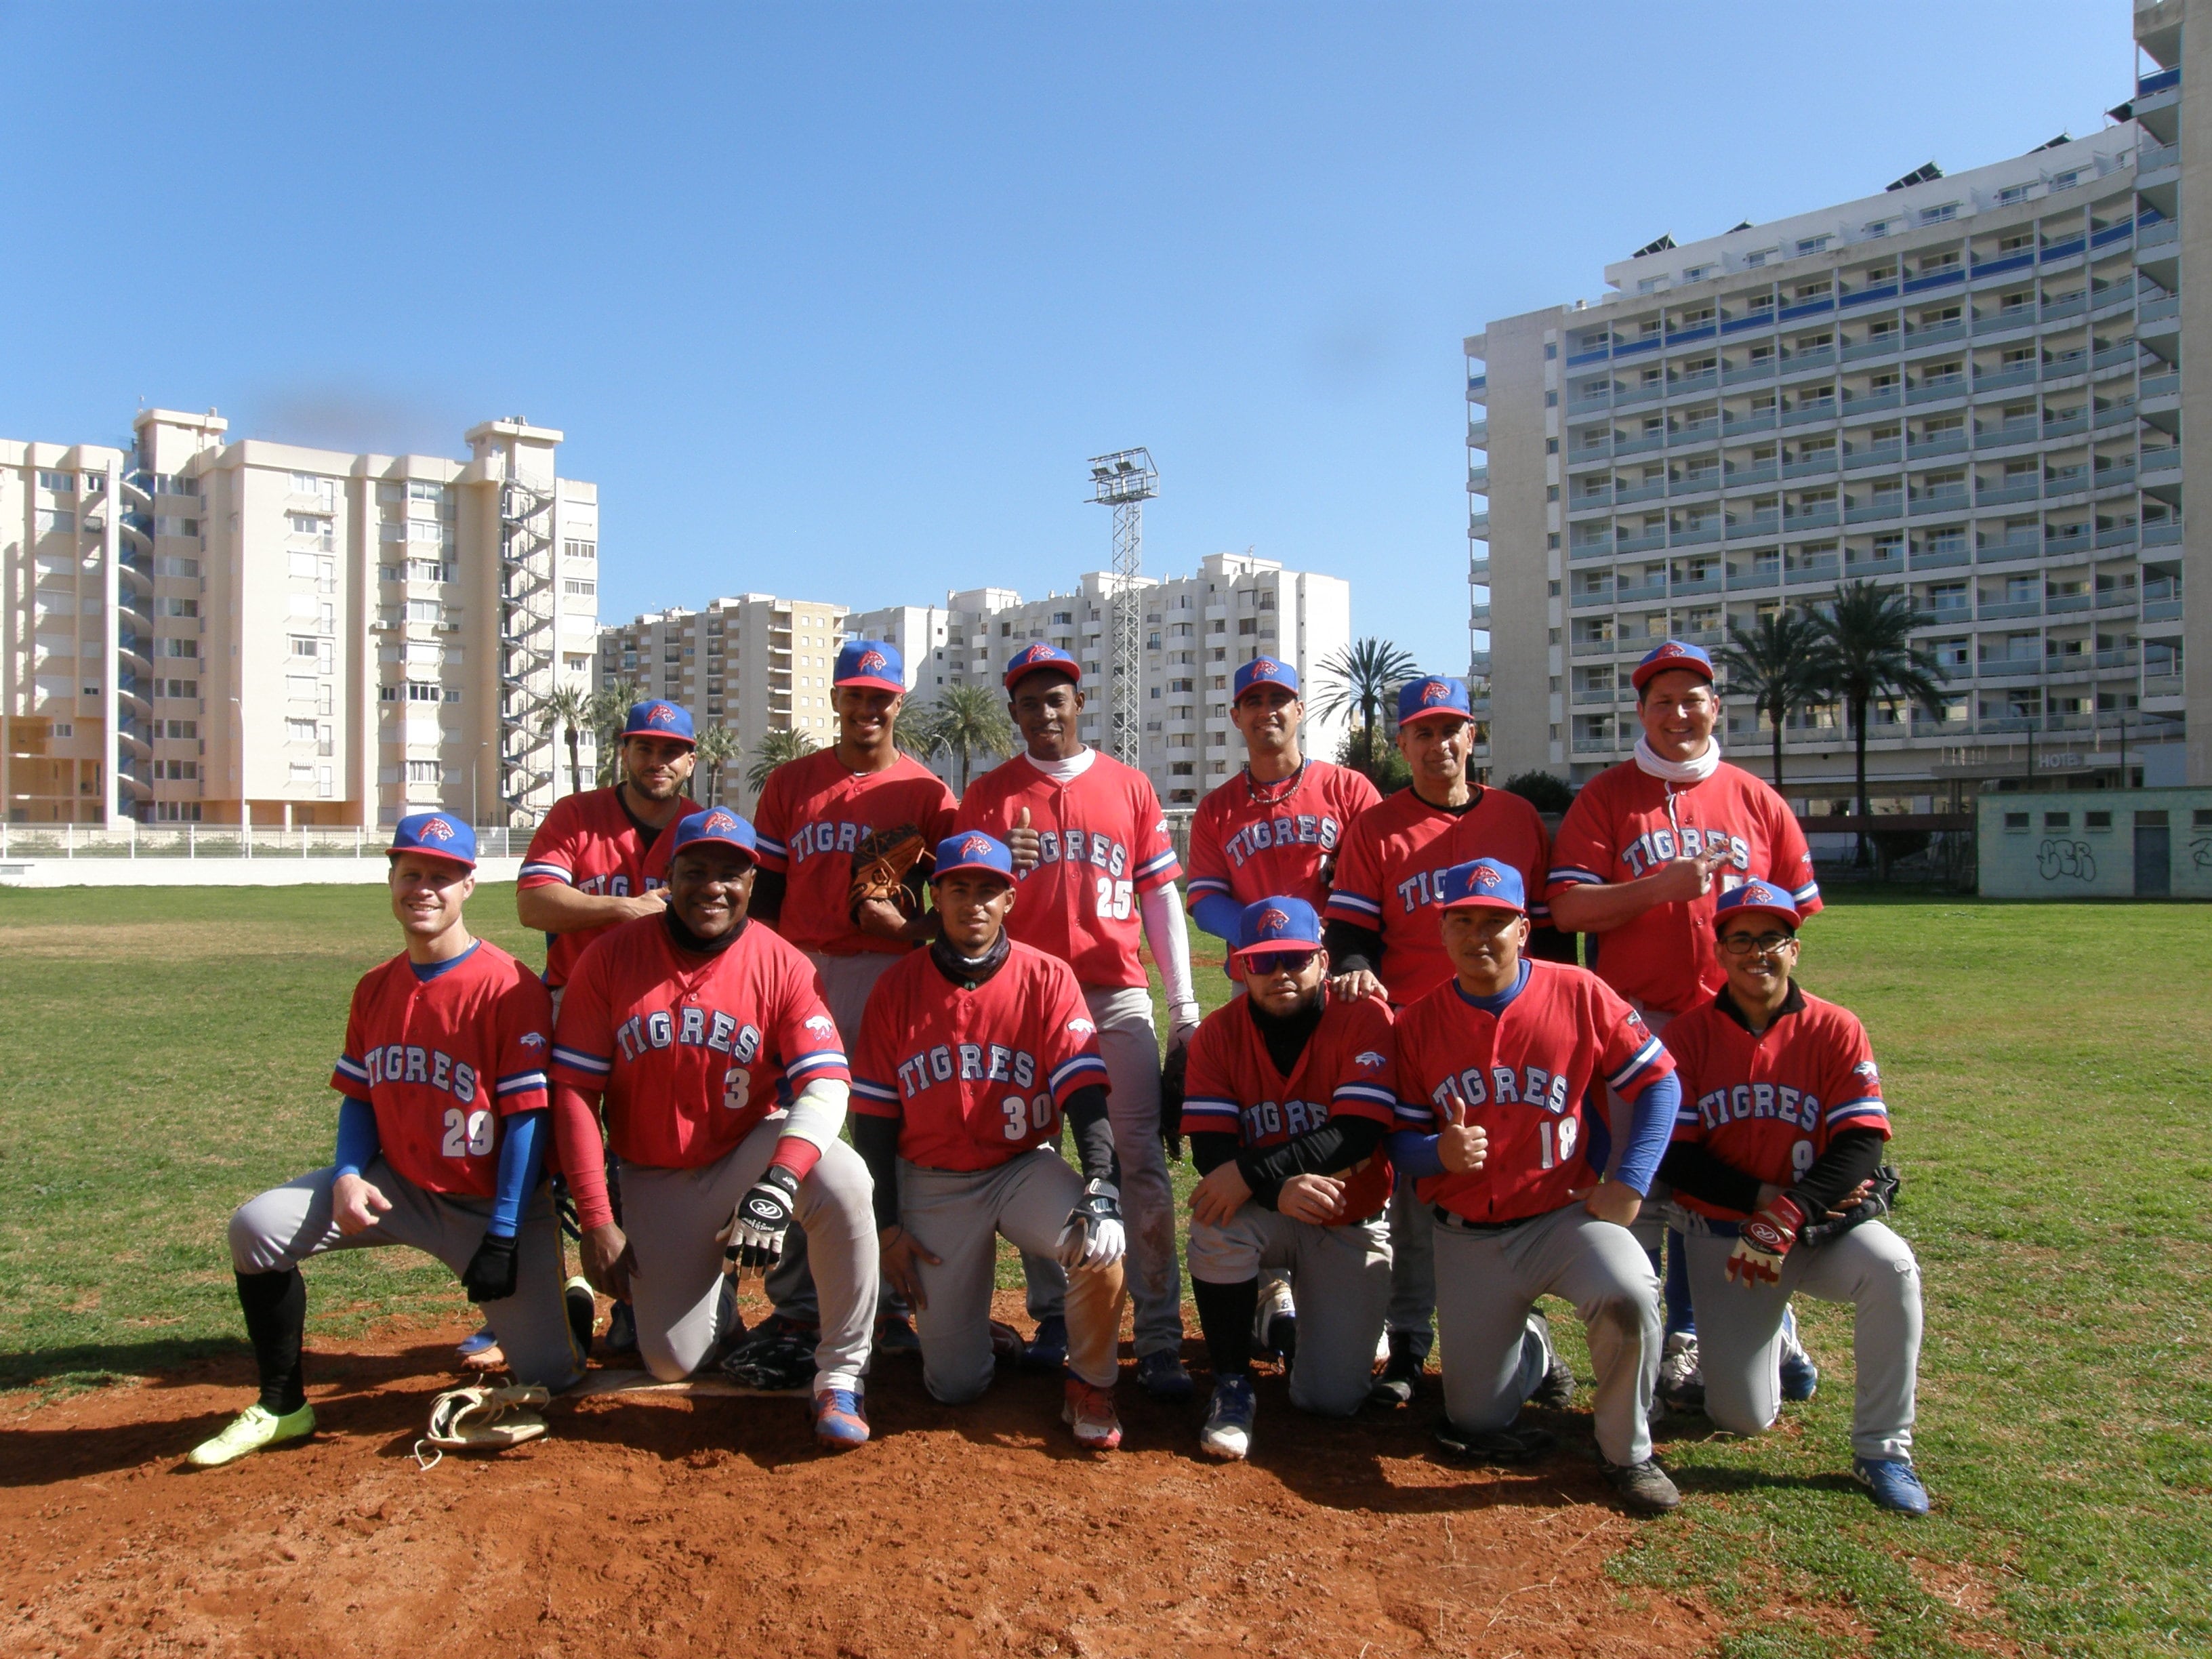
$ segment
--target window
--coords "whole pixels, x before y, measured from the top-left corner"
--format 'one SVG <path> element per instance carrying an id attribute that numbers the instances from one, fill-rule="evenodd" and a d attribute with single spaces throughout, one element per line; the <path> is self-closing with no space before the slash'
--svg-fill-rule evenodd
<path id="1" fill-rule="evenodd" d="M 313 659 L 324 656 L 325 649 L 325 642 L 313 637 L 290 636 L 289 641 L 290 655 L 295 659 L 304 658 Z"/>
<path id="2" fill-rule="evenodd" d="M 2026 199 L 2033 186 L 2027 184 L 2019 184 L 2001 188 L 1996 193 L 1996 201 L 2000 205 L 2010 205 Z"/>
<path id="3" fill-rule="evenodd" d="M 563 590 L 565 595 L 576 598 L 596 599 L 596 583 L 593 580 L 564 579 Z"/>
<path id="4" fill-rule="evenodd" d="M 1889 234 L 1893 222 L 1886 219 L 1868 222 L 1864 228 L 1864 234 L 1870 238 L 1881 238 Z"/>
<path id="5" fill-rule="evenodd" d="M 434 624 L 443 622 L 444 607 L 441 601 L 412 599 L 404 603 L 404 618 L 407 622 Z"/>
<path id="6" fill-rule="evenodd" d="M 157 690 L 156 695 L 170 699 L 186 700 L 197 699 L 198 695 L 197 680 L 171 678 L 155 682 Z"/>
<path id="7" fill-rule="evenodd" d="M 199 654 L 198 640 L 190 639 L 163 638 L 159 642 L 159 656 L 170 659 L 197 659 Z"/>
<path id="8" fill-rule="evenodd" d="M 2049 188 L 2053 191 L 2061 191 L 2073 187 L 2079 180 L 2079 171 L 2069 171 L 2053 175 L 2049 181 Z"/>
<path id="9" fill-rule="evenodd" d="M 40 508 L 35 513 L 35 533 L 42 535 L 52 533 L 75 533 L 76 516 L 72 510 Z"/>
<path id="10" fill-rule="evenodd" d="M 198 607 L 197 599 L 163 596 L 155 601 L 155 615 L 176 617 L 198 617 Z"/>
<path id="11" fill-rule="evenodd" d="M 441 762 L 434 760 L 410 760 L 406 763 L 407 781 L 411 784 L 438 784 L 443 782 L 443 767 Z"/>
<path id="12" fill-rule="evenodd" d="M 1766 248 L 1751 252 L 1745 256 L 1745 263 L 1747 267 L 1755 268 L 1762 266 L 1779 252 L 1779 248 Z"/>
<path id="13" fill-rule="evenodd" d="M 1919 222 L 1925 225 L 1946 222 L 1956 217 L 1960 205 L 1956 201 L 1920 210 Z"/>
<path id="14" fill-rule="evenodd" d="M 161 722 L 161 735 L 167 739 L 179 740 L 195 740 L 197 737 L 197 721 L 174 719 Z"/>
<path id="15" fill-rule="evenodd" d="M 588 561 L 596 560 L 596 542 L 588 540 L 569 540 L 563 543 L 564 555 L 572 559 Z"/>
<path id="16" fill-rule="evenodd" d="M 328 527 L 327 521 L 317 516 L 303 514 L 287 514 L 288 528 L 291 533 L 315 536 L 322 534 Z"/>
<path id="17" fill-rule="evenodd" d="M 1823 234 L 1814 237 L 1801 239 L 1796 242 L 1796 252 L 1800 256 L 1826 252 L 1832 239 L 1829 235 Z"/>
<path id="18" fill-rule="evenodd" d="M 198 559 L 164 556 L 156 557 L 154 562 L 155 576 L 196 579 L 199 574 L 199 563 Z"/>
<path id="19" fill-rule="evenodd" d="M 311 720 L 286 720 L 286 741 L 313 743 L 317 739 L 316 723 Z"/>

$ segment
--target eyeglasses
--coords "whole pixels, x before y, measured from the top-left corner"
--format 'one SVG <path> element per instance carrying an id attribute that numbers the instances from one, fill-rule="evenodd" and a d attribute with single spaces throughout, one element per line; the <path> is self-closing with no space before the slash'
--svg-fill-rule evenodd
<path id="1" fill-rule="evenodd" d="M 1775 933 L 1755 936 L 1741 933 L 1723 934 L 1719 941 L 1723 950 L 1735 956 L 1740 957 L 1754 954 L 1771 955 L 1797 942 L 1795 934 Z"/>
<path id="2" fill-rule="evenodd" d="M 1303 974 L 1316 959 L 1319 953 L 1312 950 L 1272 952 L 1249 956 L 1244 958 L 1244 974 L 1270 978 L 1279 973 L 1287 973 L 1294 976 Z"/>

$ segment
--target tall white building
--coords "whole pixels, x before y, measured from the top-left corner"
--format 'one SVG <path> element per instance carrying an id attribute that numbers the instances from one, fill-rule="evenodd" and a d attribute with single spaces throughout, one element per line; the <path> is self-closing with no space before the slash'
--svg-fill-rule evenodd
<path id="1" fill-rule="evenodd" d="M 2198 422 L 2184 417 L 2212 362 L 2185 354 L 2185 317 L 2212 301 L 2184 296 L 2185 252 L 2212 225 L 2212 203 L 2192 204 L 2207 172 L 2183 131 L 2180 0 L 2136 9 L 2137 40 L 2154 62 L 2104 131 L 1948 178 L 1926 168 L 1864 198 L 1677 246 L 1668 237 L 1606 269 L 1608 295 L 1496 321 L 1468 342 L 1472 556 L 1473 629 L 1488 631 L 1496 764 L 1504 773 L 1543 767 L 1577 781 L 1629 754 L 1638 733 L 1629 668 L 1667 635 L 1714 647 L 1765 611 L 1824 599 L 1839 580 L 1865 577 L 1909 593 L 1946 679 L 1941 708 L 1876 709 L 1869 762 L 1877 802 L 1924 810 L 1956 791 L 2035 775 L 2094 783 L 2212 781 L 2212 642 L 2205 600 L 2185 612 L 2185 572 L 2203 558 L 2183 509 Z M 1823 807 L 1850 794 L 1852 745 L 1838 709 L 1806 710 L 1786 730 L 1785 789 L 1799 803 Z M 1769 735 L 1748 704 L 1730 701 L 1727 738 L 1738 760 L 1764 770 Z"/>
<path id="2" fill-rule="evenodd" d="M 133 448 L 0 441 L 0 791 L 11 822 L 198 822 L 261 825 L 376 825 L 435 805 L 487 824 L 529 825 L 555 799 L 554 741 L 543 712 L 557 684 L 589 685 L 596 635 L 599 526 L 596 487 L 556 477 L 557 432 L 514 419 L 484 422 L 466 434 L 470 459 L 349 454 L 252 439 L 227 441 L 221 417 L 149 409 L 137 416 Z"/>

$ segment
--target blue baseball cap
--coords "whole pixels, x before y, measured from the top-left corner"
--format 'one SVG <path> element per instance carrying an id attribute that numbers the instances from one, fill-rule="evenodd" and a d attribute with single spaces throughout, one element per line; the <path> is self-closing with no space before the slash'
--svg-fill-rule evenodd
<path id="1" fill-rule="evenodd" d="M 973 830 L 957 834 L 942 839 L 935 848 L 932 882 L 958 872 L 981 871 L 1001 876 L 1011 883 L 1015 878 L 1010 850 L 1003 842 L 981 831 Z"/>
<path id="2" fill-rule="evenodd" d="M 1709 653 L 1700 647 L 1670 639 L 1644 655 L 1632 674 L 1632 687 L 1640 693 L 1649 680 L 1662 672 L 1678 670 L 1693 672 L 1711 684 L 1716 677 Z"/>
<path id="3" fill-rule="evenodd" d="M 1442 718 L 1468 720 L 1472 718 L 1471 704 L 1465 682 L 1455 677 L 1429 676 L 1408 681 L 1399 689 L 1397 709 L 1400 726 L 1425 720 Z"/>
<path id="4" fill-rule="evenodd" d="M 1310 903 L 1291 896 L 1267 897 L 1244 908 L 1240 915 L 1237 950 L 1231 953 L 1231 964 L 1239 967 L 1249 956 L 1281 951 L 1311 951 L 1322 948 L 1322 928 L 1319 918 Z"/>
<path id="5" fill-rule="evenodd" d="M 1009 659 L 1004 679 L 1005 687 L 1010 693 L 1018 680 L 1035 672 L 1048 671 L 1064 674 L 1073 682 L 1079 684 L 1081 680 L 1080 665 L 1072 655 L 1046 642 L 1036 641 L 1026 646 Z"/>
<path id="6" fill-rule="evenodd" d="M 471 826 L 441 811 L 413 814 L 401 819 L 396 828 L 393 842 L 388 851 L 388 858 L 412 852 L 444 860 L 473 869 L 477 860 L 477 840 Z"/>
<path id="7" fill-rule="evenodd" d="M 749 860 L 758 862 L 757 839 L 751 823 L 726 808 L 716 807 L 686 816 L 678 823 L 671 846 L 670 861 L 694 845 L 719 845 L 732 848 L 745 854 Z"/>
<path id="8" fill-rule="evenodd" d="M 1518 870 L 1495 860 L 1480 859 L 1451 866 L 1443 873 L 1442 906 L 1446 910 L 1487 907 L 1525 915 L 1526 901 L 1523 883 Z"/>
<path id="9" fill-rule="evenodd" d="M 885 690 L 898 696 L 905 691 L 902 654 L 887 641 L 860 640 L 847 642 L 837 655 L 833 683 L 837 688 L 854 687 Z"/>
<path id="10" fill-rule="evenodd" d="M 693 718 L 688 710 L 672 702 L 659 700 L 638 702 L 629 709 L 621 737 L 651 737 L 696 745 Z"/>
<path id="11" fill-rule="evenodd" d="M 1771 915 L 1786 922 L 1794 932 L 1801 924 L 1802 918 L 1790 892 L 1763 879 L 1752 878 L 1720 896 L 1715 909 L 1714 929 L 1717 935 L 1731 917 L 1748 914 Z"/>
<path id="12" fill-rule="evenodd" d="M 1255 686 L 1268 685 L 1279 686 L 1295 696 L 1299 695 L 1300 684 L 1297 671 L 1290 665 L 1262 655 L 1238 667 L 1233 678 L 1232 705 Z"/>

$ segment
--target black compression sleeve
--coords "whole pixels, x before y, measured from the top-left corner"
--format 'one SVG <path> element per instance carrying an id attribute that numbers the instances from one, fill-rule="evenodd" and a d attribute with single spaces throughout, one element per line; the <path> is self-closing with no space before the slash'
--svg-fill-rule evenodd
<path id="1" fill-rule="evenodd" d="M 1389 1127 L 1366 1118 L 1349 1117 L 1333 1121 L 1281 1145 L 1239 1155 L 1237 1164 L 1256 1200 L 1270 1209 L 1276 1208 L 1282 1183 L 1298 1173 L 1332 1175 L 1352 1167 L 1373 1153 L 1390 1131 Z"/>
<path id="2" fill-rule="evenodd" d="M 255 1354 L 260 1384 L 259 1405 L 272 1414 L 281 1416 L 298 1411 L 306 1404 L 301 1358 L 307 1302 L 303 1277 L 295 1268 L 279 1273 L 235 1273 L 235 1281 L 250 1342 Z"/>
<path id="3" fill-rule="evenodd" d="M 1546 924 L 1533 927 L 1528 947 L 1528 954 L 1535 959 L 1571 964 L 1577 962 L 1577 936 Z"/>
<path id="4" fill-rule="evenodd" d="M 1234 1133 L 1199 1132 L 1188 1136 L 1191 1162 L 1201 1178 L 1220 1165 L 1237 1158 L 1239 1148 L 1239 1137 Z"/>
<path id="5" fill-rule="evenodd" d="M 1103 1086 L 1093 1084 L 1079 1088 L 1069 1098 L 1062 1113 L 1072 1133 L 1080 1170 L 1085 1182 L 1101 1178 L 1120 1184 L 1120 1170 L 1109 1115 L 1107 1093 Z"/>
<path id="6" fill-rule="evenodd" d="M 1717 1207 L 1747 1212 L 1757 1211 L 1759 1181 L 1723 1161 L 1705 1143 L 1676 1141 L 1666 1150 L 1658 1176 L 1678 1191 Z"/>
<path id="7" fill-rule="evenodd" d="M 1323 945 L 1330 957 L 1330 973 L 1341 974 L 1357 971 L 1376 972 L 1385 948 L 1381 932 L 1333 918 L 1325 924 Z"/>
<path id="8" fill-rule="evenodd" d="M 781 906 L 787 889 L 786 873 L 757 868 L 747 910 L 748 916 L 773 927 L 780 921 Z"/>
<path id="9" fill-rule="evenodd" d="M 1808 1221 L 1820 1219 L 1856 1187 L 1875 1173 L 1881 1164 L 1887 1142 L 1878 1130 L 1862 1128 L 1840 1131 L 1823 1154 L 1789 1190 L 1805 1212 Z"/>
<path id="10" fill-rule="evenodd" d="M 848 1115 L 854 1149 L 860 1153 L 872 1178 L 875 1220 L 879 1231 L 899 1222 L 897 1155 L 900 1125 L 897 1120 L 866 1113 L 853 1112 Z"/>

